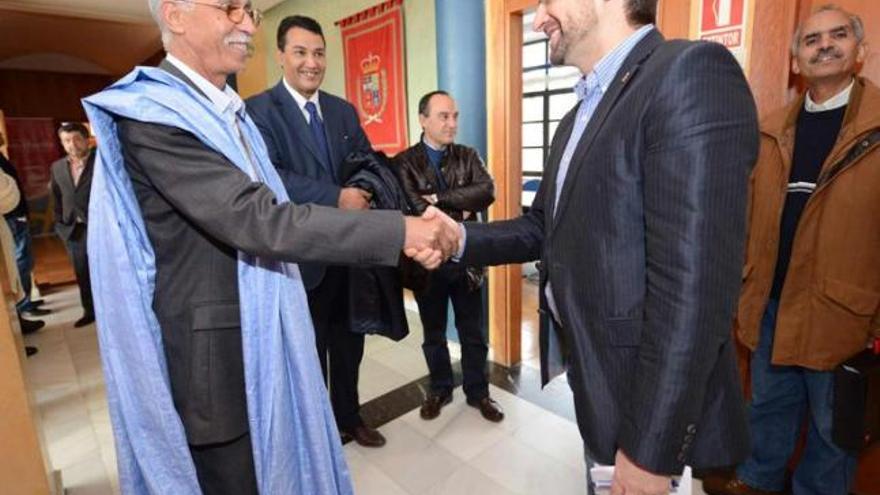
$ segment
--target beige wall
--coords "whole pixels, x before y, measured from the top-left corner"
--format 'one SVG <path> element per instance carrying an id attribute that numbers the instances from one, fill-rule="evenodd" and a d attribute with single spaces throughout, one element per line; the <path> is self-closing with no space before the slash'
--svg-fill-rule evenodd
<path id="1" fill-rule="evenodd" d="M 278 25 L 285 16 L 297 14 L 313 17 L 322 25 L 327 43 L 327 55 L 328 65 L 322 89 L 345 98 L 344 69 L 342 42 L 339 27 L 334 25 L 336 21 L 379 3 L 381 0 L 288 0 L 269 10 L 261 28 L 268 86 L 275 85 L 282 75 L 276 60 L 276 47 L 275 36 Z M 417 116 L 417 103 L 421 95 L 435 89 L 437 85 L 436 55 L 435 0 L 404 0 L 404 11 L 408 113 L 410 142 L 417 140 L 420 132 Z"/>

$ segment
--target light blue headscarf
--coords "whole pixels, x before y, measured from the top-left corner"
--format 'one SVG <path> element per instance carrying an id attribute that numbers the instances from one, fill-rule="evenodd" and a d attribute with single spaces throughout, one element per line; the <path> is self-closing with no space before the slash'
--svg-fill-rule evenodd
<path id="1" fill-rule="evenodd" d="M 129 176 L 125 170 L 115 120 L 119 117 L 176 127 L 194 134 L 205 146 L 221 154 L 248 174 L 251 169 L 232 120 L 223 116 L 211 102 L 182 81 L 160 69 L 139 67 L 103 92 L 82 100 L 99 144 L 91 192 L 88 236 L 89 258 L 100 345 L 115 440 L 121 489 L 125 494 L 197 494 L 201 493 L 180 417 L 173 406 L 159 324 L 152 308 L 156 262 Z M 305 293 L 297 266 L 238 252 L 238 271 L 245 377 L 249 424 L 258 486 L 261 494 L 351 494 L 352 490 L 338 434 L 321 375 Z M 254 155 L 258 175 L 274 192 L 280 204 L 289 198 L 269 159 L 262 139 L 252 120 L 241 112 L 241 129 Z"/>

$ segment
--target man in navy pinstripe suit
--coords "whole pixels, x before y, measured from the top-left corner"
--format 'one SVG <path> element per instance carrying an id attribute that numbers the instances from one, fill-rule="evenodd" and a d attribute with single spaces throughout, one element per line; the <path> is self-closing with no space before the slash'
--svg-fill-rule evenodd
<path id="1" fill-rule="evenodd" d="M 530 211 L 519 219 L 466 226 L 461 263 L 479 265 L 523 262 L 540 257 L 542 379 L 566 368 L 573 392 L 578 423 L 590 459 L 616 466 L 612 494 L 656 494 L 669 492 L 670 477 L 681 473 L 685 465 L 703 468 L 735 464 L 748 453 L 748 436 L 730 329 L 740 284 L 748 176 L 759 146 L 754 102 L 738 63 L 720 44 L 666 40 L 654 27 L 657 0 L 540 0 L 534 27 L 549 35 L 552 63 L 578 66 L 584 75 L 575 89 L 580 101 L 562 120 L 553 140 L 545 175 Z"/>

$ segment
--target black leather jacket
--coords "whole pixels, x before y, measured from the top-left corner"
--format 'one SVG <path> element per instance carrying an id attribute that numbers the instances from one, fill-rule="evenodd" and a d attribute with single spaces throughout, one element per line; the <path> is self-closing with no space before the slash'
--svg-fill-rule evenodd
<path id="1" fill-rule="evenodd" d="M 396 168 L 406 196 L 415 213 L 420 215 L 430 204 L 421 196 L 437 194 L 436 206 L 457 221 L 463 221 L 463 211 L 472 212 L 468 220 L 474 220 L 476 212 L 484 210 L 494 201 L 494 189 L 493 182 L 477 152 L 473 149 L 462 145 L 450 144 L 439 167 L 449 189 L 442 191 L 433 167 L 430 163 L 424 144 L 420 142 L 395 156 Z"/>
<path id="2" fill-rule="evenodd" d="M 435 205 L 456 221 L 477 221 L 477 212 L 484 210 L 494 202 L 494 187 L 492 179 L 477 152 L 473 149 L 462 145 L 450 144 L 440 164 L 440 169 L 448 188 L 442 191 L 434 168 L 429 161 L 425 145 L 421 142 L 403 151 L 394 157 L 395 167 L 406 197 L 414 213 L 420 215 L 431 204 L 422 197 L 426 195 L 437 194 L 437 201 Z M 416 264 L 406 261 L 402 263 L 404 286 L 418 292 L 425 289 L 430 281 L 429 273 Z M 485 276 L 483 267 L 466 267 L 462 265 L 460 269 L 468 279 L 468 286 L 475 291 L 482 285 Z M 464 212 L 470 213 L 467 219 L 464 218 Z"/>

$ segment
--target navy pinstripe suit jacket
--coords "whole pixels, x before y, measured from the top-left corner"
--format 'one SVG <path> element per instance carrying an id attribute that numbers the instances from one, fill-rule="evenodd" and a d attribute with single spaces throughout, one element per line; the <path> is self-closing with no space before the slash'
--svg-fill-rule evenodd
<path id="1" fill-rule="evenodd" d="M 576 107 L 563 119 L 554 138 L 544 177 L 529 213 L 516 219 L 467 227 L 467 244 L 462 262 L 483 265 L 540 260 L 542 308 L 547 308 L 543 288 L 549 277 L 561 322 L 557 328 L 543 311 L 541 334 L 543 380 L 549 380 L 552 370 L 551 342 L 560 340 L 573 392 L 578 424 L 589 453 L 599 462 L 612 464 L 618 447 L 638 464 L 656 473 L 679 474 L 685 465 L 700 467 L 733 465 L 746 456 L 749 446 L 745 409 L 734 358 L 731 325 L 740 285 L 745 229 L 748 177 L 758 152 L 758 128 L 754 101 L 738 63 L 722 45 L 684 41 L 665 41 L 657 31 L 649 33 L 630 53 L 599 105 L 579 143 L 563 185 L 557 211 L 553 212 L 556 170 L 571 131 Z"/>

